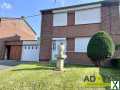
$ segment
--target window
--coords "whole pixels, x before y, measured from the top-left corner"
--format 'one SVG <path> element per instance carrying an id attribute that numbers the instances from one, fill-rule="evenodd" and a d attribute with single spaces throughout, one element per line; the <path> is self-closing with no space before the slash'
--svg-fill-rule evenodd
<path id="1" fill-rule="evenodd" d="M 91 37 L 83 37 L 79 38 L 76 38 L 75 41 L 75 52 L 87 52 L 87 48 L 90 38 Z"/>
<path id="2" fill-rule="evenodd" d="M 36 44 L 36 49 L 38 49 L 38 46 Z"/>
<path id="3" fill-rule="evenodd" d="M 34 49 L 34 46 L 32 46 L 32 49 Z"/>
<path id="4" fill-rule="evenodd" d="M 53 26 L 63 26 L 67 25 L 67 12 L 65 13 L 57 13 L 53 14 Z"/>
<path id="5" fill-rule="evenodd" d="M 28 49 L 30 49 L 30 46 L 28 46 Z"/>
<path id="6" fill-rule="evenodd" d="M 53 50 L 56 50 L 56 41 L 53 41 Z"/>
<path id="7" fill-rule="evenodd" d="M 75 12 L 75 24 L 85 24 L 96 23 L 100 23 L 101 21 L 101 12 L 100 8 L 92 8 L 94 9 L 80 10 Z"/>
<path id="8" fill-rule="evenodd" d="M 25 49 L 28 49 L 26 48 L 28 47 L 24 46 Z"/>

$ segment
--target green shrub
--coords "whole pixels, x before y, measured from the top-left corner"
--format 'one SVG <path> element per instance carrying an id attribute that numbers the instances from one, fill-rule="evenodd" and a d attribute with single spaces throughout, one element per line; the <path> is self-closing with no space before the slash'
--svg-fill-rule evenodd
<path id="1" fill-rule="evenodd" d="M 119 59 L 115 58 L 113 59 L 111 59 L 111 65 L 115 68 L 120 68 L 120 57 Z"/>
<path id="2" fill-rule="evenodd" d="M 87 48 L 87 54 L 90 59 L 91 57 L 91 59 L 94 63 L 96 66 L 100 66 L 100 62 L 103 60 L 106 60 L 107 58 L 111 58 L 113 55 L 115 51 L 115 46 L 113 42 L 111 37 L 105 32 L 103 31 L 99 31 L 101 32 L 98 32 L 94 35 L 93 36 L 90 41 Z"/>
<path id="3" fill-rule="evenodd" d="M 56 64 L 57 60 L 50 60 L 49 64 L 52 66 L 56 66 Z"/>

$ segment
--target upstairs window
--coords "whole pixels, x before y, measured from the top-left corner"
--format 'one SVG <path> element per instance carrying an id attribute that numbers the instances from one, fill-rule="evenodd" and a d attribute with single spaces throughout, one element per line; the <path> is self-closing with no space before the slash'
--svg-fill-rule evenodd
<path id="1" fill-rule="evenodd" d="M 101 21 L 101 12 L 100 8 L 93 8 L 91 9 L 87 9 L 76 11 L 75 12 L 75 24 L 87 24 L 96 23 L 100 23 Z"/>
<path id="2" fill-rule="evenodd" d="M 65 13 L 66 12 L 62 13 L 54 13 L 53 16 L 53 26 L 66 26 L 67 24 L 67 12 Z"/>

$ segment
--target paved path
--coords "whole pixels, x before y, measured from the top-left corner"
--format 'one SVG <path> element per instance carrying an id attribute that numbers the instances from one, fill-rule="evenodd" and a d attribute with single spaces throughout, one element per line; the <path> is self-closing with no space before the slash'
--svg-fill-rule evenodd
<path id="1" fill-rule="evenodd" d="M 6 69 L 17 65 L 18 64 L 20 63 L 15 61 L 9 60 L 0 60 L 0 70 Z"/>

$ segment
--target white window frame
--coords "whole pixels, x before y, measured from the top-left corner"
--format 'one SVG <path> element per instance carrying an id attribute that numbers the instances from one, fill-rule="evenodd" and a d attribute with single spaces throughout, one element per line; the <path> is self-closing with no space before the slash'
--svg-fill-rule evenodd
<path id="1" fill-rule="evenodd" d="M 75 38 L 75 52 L 87 53 L 87 48 L 89 41 L 91 38 L 92 37 L 77 37 L 79 38 Z M 83 40 L 87 40 L 88 41 L 83 41 Z M 78 42 L 79 41 L 81 42 Z M 86 44 L 86 45 L 85 46 L 85 44 Z"/>
<path id="2" fill-rule="evenodd" d="M 66 26 L 67 24 L 67 12 L 61 12 L 59 13 L 54 13 L 53 16 L 53 26 Z"/>
<path id="3" fill-rule="evenodd" d="M 76 25 L 81 24 L 86 24 L 99 23 L 101 22 L 101 8 L 99 7 L 97 8 L 93 8 L 89 9 L 79 10 L 75 11 L 75 23 Z M 98 13 L 93 13 L 96 12 Z M 87 15 L 87 13 L 88 13 L 88 14 Z"/>

